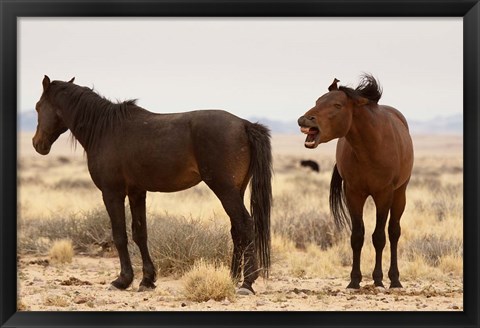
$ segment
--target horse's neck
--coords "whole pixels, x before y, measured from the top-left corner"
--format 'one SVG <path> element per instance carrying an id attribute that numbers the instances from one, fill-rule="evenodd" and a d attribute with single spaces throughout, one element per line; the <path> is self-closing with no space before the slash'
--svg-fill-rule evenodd
<path id="1" fill-rule="evenodd" d="M 57 99 L 57 107 L 60 108 L 62 120 L 73 136 L 81 145 L 87 152 L 87 145 L 85 133 L 87 133 L 85 129 L 75 123 L 75 115 L 76 115 L 75 111 L 80 109 L 76 106 L 70 103 L 64 99 Z"/>
<path id="2" fill-rule="evenodd" d="M 382 142 L 381 126 L 377 116 L 378 106 L 372 109 L 362 108 L 355 108 L 353 114 L 351 128 L 345 137 L 348 142 L 359 159 L 371 160 L 371 158 L 375 156 Z"/>

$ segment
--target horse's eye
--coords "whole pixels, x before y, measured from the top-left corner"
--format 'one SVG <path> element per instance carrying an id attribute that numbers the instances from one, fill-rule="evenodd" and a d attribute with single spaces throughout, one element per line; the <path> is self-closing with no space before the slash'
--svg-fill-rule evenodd
<path id="1" fill-rule="evenodd" d="M 340 104 L 335 104 L 335 106 L 337 109 L 341 109 L 342 107 L 342 105 Z"/>

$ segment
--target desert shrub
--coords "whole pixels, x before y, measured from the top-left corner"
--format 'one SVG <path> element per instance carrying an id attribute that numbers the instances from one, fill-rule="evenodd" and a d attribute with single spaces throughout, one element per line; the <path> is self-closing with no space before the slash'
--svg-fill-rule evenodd
<path id="1" fill-rule="evenodd" d="M 162 216 L 155 215 L 151 218 L 148 223 L 149 247 L 152 258 L 158 267 L 161 274 L 182 274 L 191 269 L 195 262 L 205 258 L 206 262 L 215 260 L 226 265 L 230 265 L 232 250 L 232 243 L 228 224 L 219 220 L 202 220 L 198 218 L 188 217 L 176 217 L 166 214 Z M 134 251 L 138 254 L 138 249 L 136 246 Z"/>
<path id="2" fill-rule="evenodd" d="M 332 246 L 338 237 L 335 233 L 334 225 L 333 221 L 328 214 L 318 209 L 310 208 L 305 211 L 301 211 L 301 209 L 294 206 L 295 203 L 293 197 L 282 196 L 275 200 L 275 206 L 281 206 L 281 209 L 275 211 L 276 214 L 274 220 L 272 220 L 272 229 L 273 233 L 288 238 L 294 242 L 296 247 L 304 249 L 310 244 L 315 244 L 324 250 Z"/>
<path id="3" fill-rule="evenodd" d="M 49 252 L 49 256 L 51 261 L 55 263 L 71 263 L 73 258 L 74 254 L 73 246 L 71 240 L 66 239 L 62 239 L 54 242 Z"/>
<path id="4" fill-rule="evenodd" d="M 433 214 L 437 221 L 443 221 L 462 212 L 463 208 L 463 199 L 462 201 L 463 189 L 462 191 L 463 186 L 460 185 L 446 184 L 440 191 L 436 193 L 435 197 L 427 206 L 428 211 Z"/>
<path id="5" fill-rule="evenodd" d="M 459 275 L 462 275 L 463 271 L 463 259 L 458 257 L 460 256 L 453 254 L 455 255 L 449 255 L 443 256 L 440 260 L 439 266 L 438 267 L 443 271 L 441 272 L 451 273 Z"/>
<path id="6" fill-rule="evenodd" d="M 436 219 L 439 221 L 444 221 L 446 218 L 448 210 L 448 204 L 445 199 L 435 199 L 431 204 L 431 210 L 434 214 Z"/>
<path id="7" fill-rule="evenodd" d="M 96 187 L 90 179 L 79 179 L 65 178 L 67 179 L 62 179 L 55 183 L 53 186 L 54 189 L 91 189 Z"/>
<path id="8" fill-rule="evenodd" d="M 413 260 L 420 255 L 429 266 L 437 267 L 441 262 L 443 257 L 450 256 L 463 257 L 463 241 L 456 238 L 446 238 L 431 234 L 421 236 L 408 241 L 405 245 L 405 250 L 404 255 L 409 260 Z"/>
<path id="9" fill-rule="evenodd" d="M 71 158 L 64 156 L 58 156 L 57 159 L 58 163 L 63 164 L 68 164 L 72 162 Z"/>
<path id="10" fill-rule="evenodd" d="M 201 258 L 208 260 L 216 260 L 229 265 L 232 252 L 232 245 L 228 222 L 213 219 L 209 221 L 196 218 L 177 217 L 166 215 L 149 215 L 148 223 L 149 247 L 152 258 L 159 268 L 162 274 L 182 274 L 191 268 L 195 261 Z M 111 227 L 109 216 L 104 208 L 98 208 L 90 211 L 74 214 L 53 216 L 47 219 L 30 219 L 26 221 L 20 220 L 19 225 L 19 253 L 46 253 L 52 241 L 67 238 L 71 240 L 75 249 L 81 252 L 92 252 L 92 246 L 100 246 L 105 249 L 113 246 Z M 141 261 L 139 252 L 131 237 L 131 217 L 127 206 L 126 210 L 127 230 L 129 237 L 129 248 L 135 261 Z"/>
<path id="11" fill-rule="evenodd" d="M 230 275 L 230 271 L 225 265 L 221 264 L 216 265 L 200 259 L 201 260 L 195 262 L 191 269 L 183 275 L 183 291 L 186 298 L 192 301 L 198 302 L 202 302 L 210 300 L 220 301 L 226 299 L 233 301 L 235 296 L 235 285 Z"/>
<path id="12" fill-rule="evenodd" d="M 20 176 L 17 180 L 20 186 L 31 185 L 44 186 L 45 184 L 45 183 L 41 177 L 37 176 Z"/>
<path id="13" fill-rule="evenodd" d="M 290 196 L 294 195 L 297 199 L 300 198 L 308 199 L 312 195 L 317 195 L 322 192 L 329 190 L 330 186 L 330 181 L 325 179 L 317 173 L 310 170 L 305 172 L 299 172 L 292 175 L 287 178 L 286 181 L 290 186 Z"/>
<path id="14" fill-rule="evenodd" d="M 295 217 L 291 217 L 285 216 L 276 220 L 273 229 L 274 232 L 285 236 L 291 239 L 295 243 L 296 247 L 304 249 L 309 244 L 313 244 L 317 245 L 324 250 L 330 247 L 335 243 L 336 237 L 333 223 L 327 214 L 312 210 L 314 211 L 301 212 Z"/>
<path id="15" fill-rule="evenodd" d="M 293 241 L 289 238 L 279 234 L 274 233 L 271 237 L 271 262 L 274 263 L 283 260 L 287 258 L 288 254 L 295 250 L 295 245 Z"/>
<path id="16" fill-rule="evenodd" d="M 19 253 L 44 253 L 49 245 L 49 241 L 57 240 L 67 238 L 71 240 L 74 248 L 80 251 L 89 251 L 92 245 L 102 245 L 111 244 L 111 227 L 109 218 L 106 210 L 102 208 L 87 211 L 87 212 L 67 214 L 57 214 L 49 218 L 44 218 L 23 220 L 19 220 L 18 230 L 19 230 L 18 247 Z"/>

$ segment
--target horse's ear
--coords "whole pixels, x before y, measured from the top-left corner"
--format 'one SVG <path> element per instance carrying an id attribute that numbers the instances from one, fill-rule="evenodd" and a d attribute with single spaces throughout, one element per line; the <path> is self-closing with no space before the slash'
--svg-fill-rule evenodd
<path id="1" fill-rule="evenodd" d="M 338 90 L 337 82 L 339 82 L 341 81 L 336 78 L 334 78 L 334 80 L 330 86 L 328 88 L 329 91 Z"/>
<path id="2" fill-rule="evenodd" d="M 67 82 L 69 83 L 73 83 L 75 79 L 75 77 L 72 78 L 72 79 Z"/>
<path id="3" fill-rule="evenodd" d="M 45 75 L 43 80 L 42 83 L 44 92 L 47 89 L 51 82 L 50 83 L 50 78 L 46 75 Z"/>

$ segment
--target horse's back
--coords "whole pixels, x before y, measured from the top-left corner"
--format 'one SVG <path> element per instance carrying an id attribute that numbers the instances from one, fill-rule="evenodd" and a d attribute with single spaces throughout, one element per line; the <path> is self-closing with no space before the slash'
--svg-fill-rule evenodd
<path id="1" fill-rule="evenodd" d="M 409 132 L 409 128 L 407 120 L 401 112 L 393 107 L 384 105 L 378 106 L 391 114 L 392 120 L 396 126 L 397 129 L 403 129 L 404 126 L 408 133 Z M 401 125 L 397 124 L 401 123 Z M 403 127 L 400 126 L 403 125 Z"/>
<path id="2" fill-rule="evenodd" d="M 391 120 L 392 124 L 392 131 L 396 136 L 395 141 L 396 147 L 400 149 L 403 155 L 402 162 L 407 166 L 411 166 L 413 163 L 413 144 L 409 130 L 409 127 L 406 119 L 402 113 L 396 109 L 392 107 L 388 106 L 382 106 L 383 110 L 387 111 L 390 115 Z"/>
<path id="3" fill-rule="evenodd" d="M 189 112 L 170 114 L 158 114 L 152 117 L 155 122 L 154 126 L 157 146 L 157 153 L 170 153 L 168 160 L 159 161 L 157 165 L 159 170 L 169 168 L 169 180 L 179 180 L 182 176 L 192 183 L 202 180 L 208 183 L 223 183 L 238 187 L 244 184 L 249 171 L 250 161 L 250 148 L 246 129 L 246 125 L 251 123 L 223 110 L 198 110 Z M 167 135 L 162 131 L 168 130 Z"/>
<path id="4" fill-rule="evenodd" d="M 248 173 L 250 155 L 245 127 L 246 121 L 222 110 L 200 110 L 191 112 L 168 114 L 156 114 L 146 111 L 140 111 L 120 128 L 116 130 L 116 134 L 105 140 L 101 151 L 97 154 L 89 154 L 89 167 L 92 177 L 98 186 L 114 183 L 152 191 L 172 192 L 185 189 L 218 175 L 216 171 L 231 175 L 242 176 Z"/>

